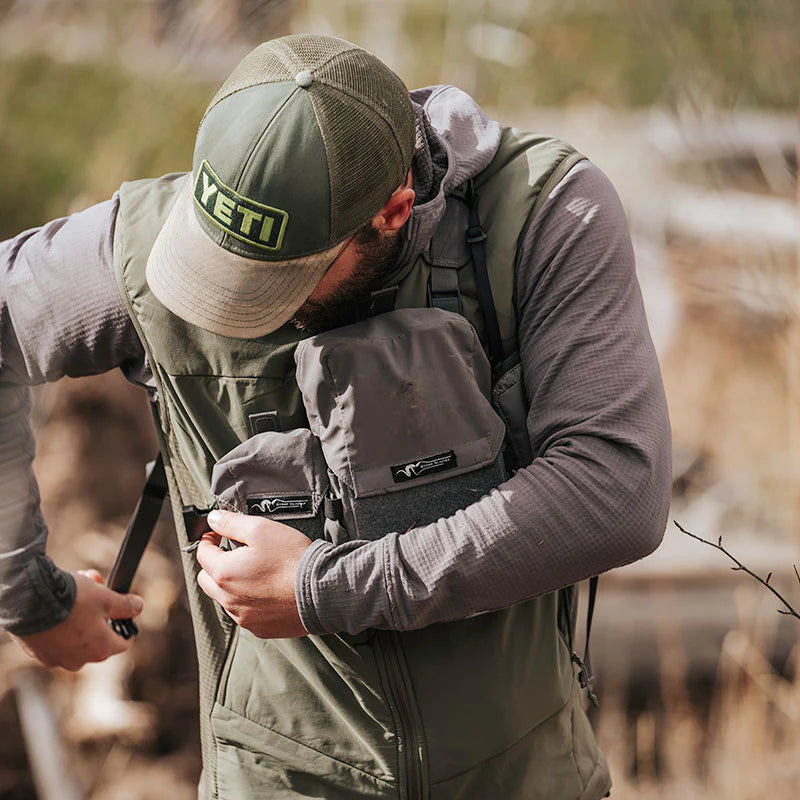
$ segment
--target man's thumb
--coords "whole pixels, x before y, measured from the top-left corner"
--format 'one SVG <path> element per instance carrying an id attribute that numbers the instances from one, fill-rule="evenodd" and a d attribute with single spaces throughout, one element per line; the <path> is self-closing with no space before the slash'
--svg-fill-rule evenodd
<path id="1" fill-rule="evenodd" d="M 107 604 L 107 612 L 110 618 L 115 619 L 128 619 L 139 615 L 143 608 L 143 602 L 142 598 L 134 594 L 122 594 L 109 590 L 111 595 Z"/>

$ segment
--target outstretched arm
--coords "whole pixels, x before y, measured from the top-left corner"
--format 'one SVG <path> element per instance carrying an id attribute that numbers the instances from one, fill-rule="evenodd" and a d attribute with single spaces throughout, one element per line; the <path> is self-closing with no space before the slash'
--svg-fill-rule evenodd
<path id="1" fill-rule="evenodd" d="M 45 554 L 47 530 L 39 509 L 38 490 L 31 466 L 35 448 L 30 423 L 30 386 L 67 375 L 78 376 L 99 373 L 143 357 L 141 347 L 121 301 L 113 273 L 112 242 L 117 203 L 115 198 L 67 218 L 56 220 L 0 244 L 0 482 L 4 488 L 0 496 L 0 626 L 19 637 L 35 636 L 66 623 L 77 597 L 102 600 L 107 606 L 115 599 L 106 587 L 86 586 L 78 593 L 76 576 L 58 569 Z"/>

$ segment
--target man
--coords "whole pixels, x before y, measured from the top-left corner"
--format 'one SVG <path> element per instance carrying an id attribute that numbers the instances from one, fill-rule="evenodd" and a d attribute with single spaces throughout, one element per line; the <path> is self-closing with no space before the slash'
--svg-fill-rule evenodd
<path id="1" fill-rule="evenodd" d="M 192 174 L 125 184 L 112 200 L 7 241 L 0 252 L 0 458 L 4 474 L 1 622 L 42 663 L 74 669 L 130 647 L 105 624 L 108 617 L 136 616 L 142 600 L 110 592 L 96 574 L 64 574 L 44 555 L 45 535 L 30 466 L 27 384 L 119 367 L 154 394 L 174 508 L 209 505 L 213 465 L 268 420 L 273 431 L 295 431 L 308 425 L 295 380 L 294 350 L 299 340 L 383 310 L 433 305 L 462 313 L 478 329 L 492 360 L 497 395 L 521 393 L 504 420 L 519 470 L 493 491 L 454 514 L 407 530 L 335 543 L 265 517 L 216 511 L 196 553 L 183 554 L 200 664 L 201 730 L 204 760 L 201 797 L 600 798 L 611 784 L 584 712 L 585 676 L 573 646 L 575 582 L 644 556 L 660 543 L 669 503 L 669 425 L 658 366 L 646 326 L 624 214 L 604 174 L 562 142 L 500 128 L 458 89 L 442 86 L 411 93 L 384 64 L 353 45 L 328 36 L 294 36 L 267 42 L 244 59 L 213 99 L 199 127 Z M 186 531 L 177 512 L 178 539 L 186 545 Z M 245 546 L 223 549 L 222 537 Z"/>

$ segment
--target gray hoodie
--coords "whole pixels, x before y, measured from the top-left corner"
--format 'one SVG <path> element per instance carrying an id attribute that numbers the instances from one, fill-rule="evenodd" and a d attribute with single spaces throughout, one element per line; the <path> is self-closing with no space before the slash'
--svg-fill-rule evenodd
<path id="1" fill-rule="evenodd" d="M 528 428 L 535 459 L 490 494 L 449 518 L 400 534 L 337 545 L 318 539 L 306 552 L 296 572 L 300 613 L 309 632 L 358 632 L 368 627 L 408 629 L 515 604 L 645 556 L 659 544 L 667 516 L 670 479 L 670 430 L 659 369 L 645 319 L 625 217 L 615 191 L 603 173 L 589 162 L 581 162 L 555 187 L 521 239 L 516 258 L 516 289 L 522 369 L 530 400 Z M 45 556 L 46 532 L 31 466 L 33 447 L 28 386 L 61 377 L 94 374 L 119 367 L 136 383 L 149 378 L 144 353 L 118 291 L 113 270 L 113 233 L 118 205 L 116 197 L 78 214 L 52 222 L 0 244 L 0 482 L 0 625 L 19 636 L 45 630 L 66 618 L 74 604 L 75 582 Z M 417 198 L 400 257 L 409 260 L 424 249 L 443 212 L 445 193 L 488 165 L 499 143 L 500 128 L 462 91 L 446 86 L 414 91 L 418 117 L 414 180 Z"/>

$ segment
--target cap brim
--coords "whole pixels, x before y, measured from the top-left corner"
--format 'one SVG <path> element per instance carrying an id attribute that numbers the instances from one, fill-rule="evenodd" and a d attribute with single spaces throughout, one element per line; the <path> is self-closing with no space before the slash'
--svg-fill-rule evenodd
<path id="1" fill-rule="evenodd" d="M 157 299 L 173 313 L 190 323 L 214 333 L 230 337 L 250 339 L 269 334 L 284 325 L 303 304 L 345 245 L 345 241 L 326 251 L 297 259 L 285 261 L 266 261 L 242 257 L 225 249 L 211 239 L 200 226 L 193 205 L 190 175 L 185 183 L 154 244 L 146 266 L 146 280 Z"/>

